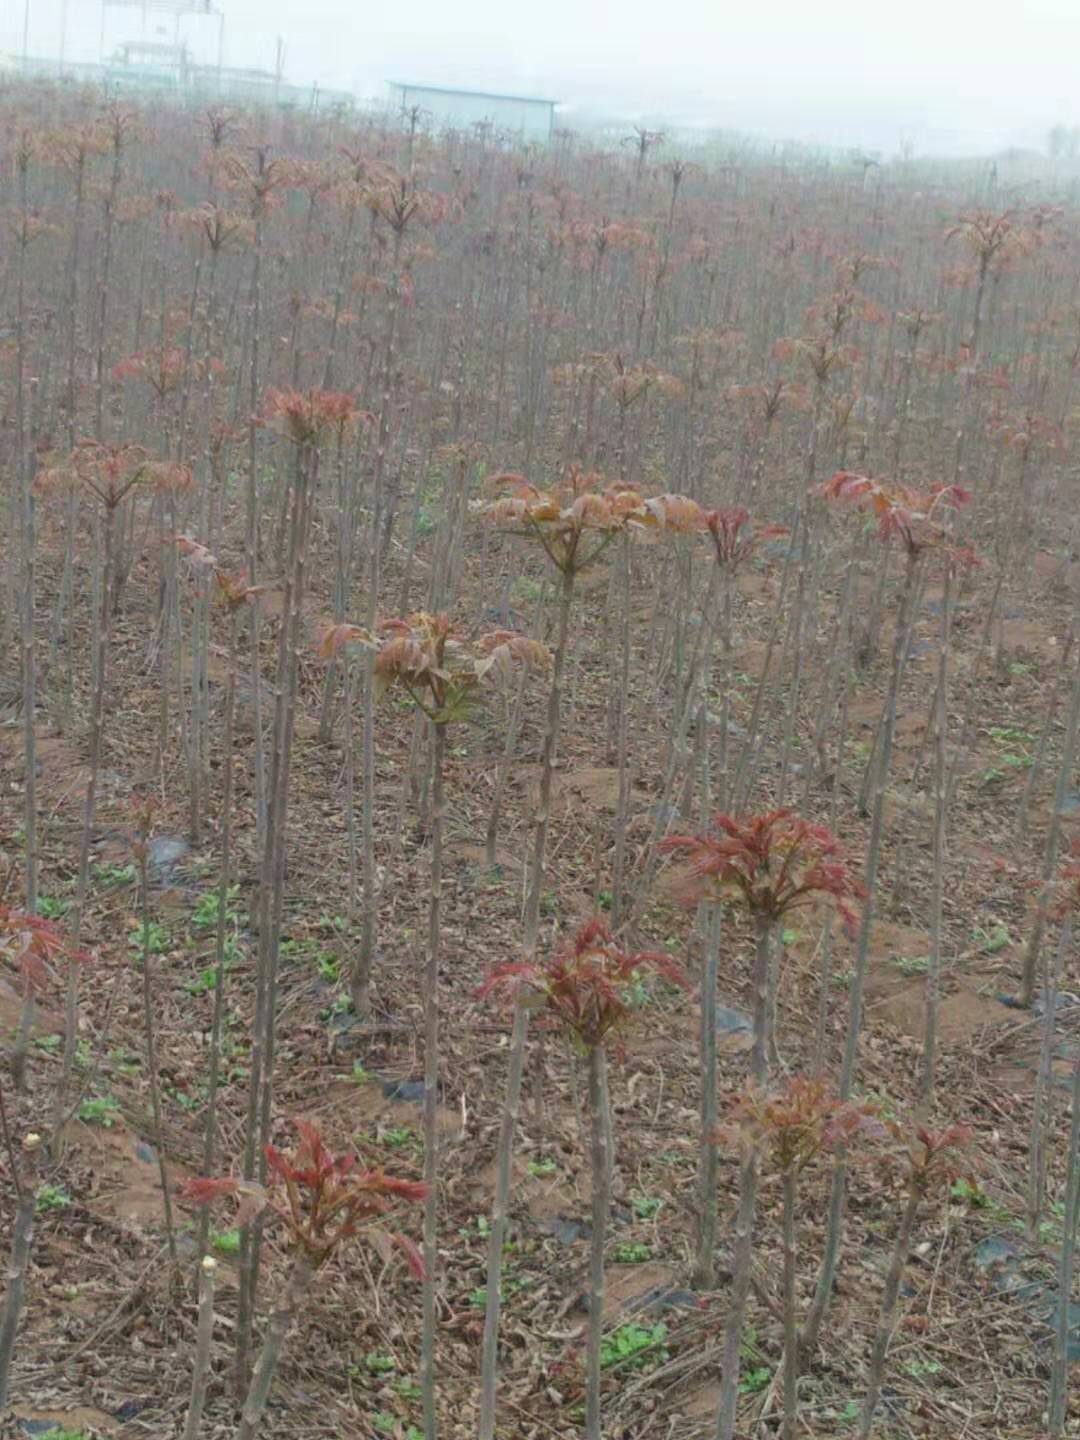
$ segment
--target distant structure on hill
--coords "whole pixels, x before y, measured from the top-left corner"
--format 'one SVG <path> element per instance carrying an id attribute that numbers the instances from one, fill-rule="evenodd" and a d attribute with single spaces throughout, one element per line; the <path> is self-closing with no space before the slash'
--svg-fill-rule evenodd
<path id="1" fill-rule="evenodd" d="M 356 100 L 350 93 L 288 84 L 284 76 L 285 41 L 279 35 L 275 70 L 224 65 L 225 12 L 221 0 L 100 0 L 98 61 L 72 60 L 68 52 L 67 1 L 62 6 L 59 53 L 41 57 L 30 54 L 30 3 L 25 0 L 22 56 L 0 56 L 0 70 L 18 70 L 30 77 L 99 85 L 111 92 L 127 91 L 175 96 L 179 102 L 204 103 L 211 98 L 314 111 L 354 109 Z M 108 54 L 106 50 L 106 34 L 120 25 L 123 37 Z"/>
<path id="2" fill-rule="evenodd" d="M 548 141 L 552 134 L 556 101 L 549 99 L 391 81 L 389 88 L 391 108 L 406 115 L 415 109 L 424 112 L 437 127 L 459 127 L 486 123 L 517 133 L 530 140 Z"/>
<path id="3" fill-rule="evenodd" d="M 348 92 L 288 84 L 278 73 L 254 68 L 195 63 L 186 48 L 163 43 L 135 41 L 122 43 L 104 63 L 69 62 L 62 65 L 55 60 L 0 55 L 0 72 L 21 73 L 29 78 L 101 86 L 106 92 L 172 98 L 178 103 L 204 104 L 214 100 L 232 104 L 263 104 L 282 109 L 314 113 L 350 111 L 356 108 L 356 98 Z"/>

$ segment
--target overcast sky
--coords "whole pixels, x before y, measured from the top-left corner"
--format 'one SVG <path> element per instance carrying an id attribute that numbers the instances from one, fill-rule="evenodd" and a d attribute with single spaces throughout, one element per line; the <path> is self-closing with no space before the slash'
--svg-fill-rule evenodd
<path id="1" fill-rule="evenodd" d="M 277 35 L 283 36 L 287 79 L 383 96 L 388 78 L 549 95 L 567 103 L 567 119 L 577 107 L 602 108 L 625 117 L 657 112 L 674 121 L 727 127 L 768 136 L 872 147 L 893 154 L 906 138 L 922 153 L 973 153 L 1012 144 L 1042 145 L 1050 124 L 1080 125 L 1080 0 L 899 0 L 662 0 L 541 0 L 529 6 L 506 0 L 416 0 L 391 6 L 363 0 L 218 0 L 224 6 L 226 63 L 273 68 Z M 172 16 L 139 9 L 113 6 L 106 13 L 106 53 L 123 39 L 173 39 Z M 100 0 L 68 0 L 68 59 L 98 59 L 101 31 Z M 63 0 L 30 0 L 30 53 L 57 55 Z M 0 50 L 21 50 L 23 0 L 0 0 Z M 180 22 L 180 36 L 209 59 L 216 55 L 216 27 L 197 17 Z"/>

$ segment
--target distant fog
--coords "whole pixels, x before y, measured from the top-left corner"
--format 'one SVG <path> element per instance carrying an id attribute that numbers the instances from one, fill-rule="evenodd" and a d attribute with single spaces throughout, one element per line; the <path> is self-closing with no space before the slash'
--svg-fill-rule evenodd
<path id="1" fill-rule="evenodd" d="M 624 0 L 617 10 L 608 0 L 550 0 L 522 14 L 497 0 L 460 0 L 451 13 L 437 0 L 413 0 L 405 30 L 399 8 L 358 7 L 353 0 L 225 0 L 225 63 L 273 69 L 278 35 L 285 41 L 285 76 L 294 84 L 314 83 L 380 99 L 390 78 L 546 95 L 566 103 L 565 117 L 662 118 L 673 124 L 731 129 L 770 138 L 862 147 L 894 155 L 906 144 L 921 155 L 976 154 L 1013 146 L 1043 149 L 1052 124 L 1080 125 L 1080 89 L 1074 76 L 1080 48 L 1080 0 L 1022 0 L 1004 15 L 971 0 L 911 0 L 899 7 L 868 6 L 860 0 L 827 0 L 815 7 L 793 0 L 735 7 L 712 0 L 671 0 L 661 8 L 641 0 Z M 125 40 L 184 41 L 197 60 L 217 59 L 217 22 L 200 16 L 174 17 L 134 7 L 100 6 L 97 0 L 67 0 L 67 60 L 95 61 Z M 30 0 L 29 52 L 38 56 L 58 58 L 63 0 Z M 24 0 L 0 0 L 0 51 L 18 54 L 22 45 Z"/>

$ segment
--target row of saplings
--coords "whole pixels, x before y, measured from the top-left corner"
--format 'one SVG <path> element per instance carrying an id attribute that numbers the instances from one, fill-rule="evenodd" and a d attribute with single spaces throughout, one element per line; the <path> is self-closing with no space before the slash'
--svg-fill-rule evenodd
<path id="1" fill-rule="evenodd" d="M 421 1374 L 425 1440 L 435 1438 L 436 1220 L 439 947 L 445 754 L 449 727 L 467 718 L 486 678 L 504 675 L 517 663 L 551 669 L 538 813 L 527 885 L 522 959 L 493 971 L 481 994 L 506 997 L 513 1018 L 490 1233 L 481 1373 L 479 1440 L 492 1440 L 496 1427 L 501 1268 L 513 1173 L 513 1145 L 530 1016 L 538 1015 L 568 1036 L 587 1064 L 593 1225 L 583 1406 L 588 1440 L 602 1435 L 601 1382 L 605 1242 L 610 1204 L 612 1133 L 606 1076 L 608 1050 L 622 1047 L 624 1026 L 639 1008 L 648 971 L 681 988 L 688 978 L 665 952 L 626 952 L 604 920 L 591 921 L 546 959 L 538 956 L 539 914 L 571 609 L 577 579 L 617 538 L 702 532 L 712 539 L 723 591 L 752 544 L 746 511 L 705 511 L 681 495 L 644 499 L 628 486 L 601 488 L 598 478 L 573 469 L 562 483 L 543 493 L 519 477 L 497 477 L 508 494 L 483 508 L 488 520 L 537 542 L 557 574 L 558 608 L 554 651 L 522 636 L 497 630 L 469 645 L 445 615 L 424 613 L 381 624 L 375 633 L 343 622 L 320 643 L 322 658 L 347 666 L 354 647 L 367 657 L 366 683 L 376 696 L 391 685 L 403 689 L 428 722 L 431 740 L 430 893 L 424 992 L 425 1072 L 423 1181 L 417 1183 L 360 1167 L 356 1155 L 331 1153 L 315 1125 L 297 1120 L 298 1143 L 291 1154 L 266 1146 L 264 1178 L 199 1178 L 183 1187 L 186 1199 L 204 1207 L 230 1196 L 238 1201 L 236 1224 L 259 1231 L 273 1218 L 286 1229 L 291 1265 L 248 1382 L 237 1436 L 249 1440 L 259 1429 L 287 1333 L 323 1265 L 354 1235 L 402 1246 L 425 1291 Z M 782 1436 L 794 1440 L 800 1360 L 811 1354 L 830 1297 L 837 1259 L 848 1165 L 869 1147 L 886 1149 L 902 1166 L 905 1199 L 886 1275 L 856 1435 L 866 1438 L 873 1426 L 904 1268 L 921 1200 L 954 1173 L 969 1134 L 961 1128 L 902 1127 L 816 1080 L 797 1078 L 770 1088 L 775 995 L 771 961 L 778 930 L 794 908 L 814 903 L 832 904 L 848 928 L 856 925 L 855 901 L 863 900 L 861 942 L 867 938 L 876 868 L 868 865 L 865 889 L 832 832 L 784 810 L 744 818 L 720 814 L 707 834 L 669 837 L 660 845 L 682 866 L 685 903 L 711 912 L 702 996 L 702 1127 L 698 1277 L 712 1280 L 716 1214 L 717 1140 L 734 1136 L 741 1155 L 731 1291 L 725 1325 L 717 1435 L 722 1440 L 735 1437 L 744 1315 L 752 1278 L 754 1226 L 762 1168 L 772 1167 L 781 1184 L 783 1239 Z M 719 916 L 724 908 L 743 911 L 754 927 L 752 1076 L 722 1132 L 717 1125 L 715 1019 Z M 834 1164 L 829 1240 L 815 1299 L 800 1325 L 796 1301 L 797 1178 L 807 1165 L 828 1152 Z M 201 1249 L 198 1336 L 186 1440 L 199 1435 L 211 1362 L 215 1262 Z M 847 479 L 842 494 L 875 514 L 884 535 L 910 533 L 912 493 Z M 62 951 L 62 939 L 48 921 L 7 910 L 3 928 L 19 936 L 25 956 L 46 960 Z M 422 1249 L 391 1228 L 396 1209 L 409 1202 L 425 1206 Z M 1064 1404 L 1064 1355 L 1055 1366 L 1056 1404 Z M 227 600 L 244 594 L 243 581 L 221 575 Z M 19 1313 L 9 1294 L 3 1322 Z M 203 547 L 187 542 L 206 570 Z"/>

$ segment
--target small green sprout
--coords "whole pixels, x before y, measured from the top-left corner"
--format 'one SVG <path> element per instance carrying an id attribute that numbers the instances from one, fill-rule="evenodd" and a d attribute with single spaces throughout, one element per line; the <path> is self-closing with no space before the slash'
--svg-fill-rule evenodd
<path id="1" fill-rule="evenodd" d="M 192 914 L 191 923 L 193 930 L 207 930 L 216 929 L 219 917 L 220 899 L 219 890 L 215 888 L 204 892 L 198 897 Z M 239 898 L 240 888 L 237 884 L 228 888 L 226 897 L 225 918 L 228 923 L 237 923 L 240 918 L 240 911 L 233 907 Z"/>
<path id="2" fill-rule="evenodd" d="M 107 1129 L 115 1124 L 119 1115 L 120 1108 L 116 1100 L 110 1094 L 105 1096 L 85 1098 L 80 1104 L 77 1113 L 79 1119 L 88 1124 L 98 1125 Z"/>
<path id="3" fill-rule="evenodd" d="M 926 974 L 929 968 L 929 956 L 897 956 L 893 962 L 904 976 L 913 976 Z"/>
<path id="4" fill-rule="evenodd" d="M 943 1367 L 940 1361 L 917 1358 L 906 1363 L 905 1368 L 908 1374 L 914 1378 L 920 1378 L 924 1376 L 932 1376 L 940 1373 Z"/>
<path id="5" fill-rule="evenodd" d="M 165 927 L 151 920 L 148 925 L 139 924 L 133 927 L 129 935 L 128 945 L 136 959 L 148 950 L 151 955 L 161 955 L 167 952 L 171 944 L 171 936 Z"/>
<path id="6" fill-rule="evenodd" d="M 985 1209 L 991 1206 L 990 1199 L 977 1183 L 964 1177 L 960 1177 L 954 1181 L 950 1188 L 950 1198 L 957 1203 L 966 1205 L 972 1209 Z"/>
<path id="7" fill-rule="evenodd" d="M 94 865 L 91 870 L 94 877 L 104 888 L 117 888 L 134 884 L 137 874 L 135 862 L 130 862 L 123 865 L 111 864 L 106 863 Z"/>
<path id="8" fill-rule="evenodd" d="M 669 1352 L 663 1347 L 668 1335 L 668 1327 L 663 1321 L 649 1327 L 631 1322 L 622 1325 L 603 1338 L 601 1345 L 601 1369 L 617 1367 L 628 1370 L 641 1370 L 648 1364 L 664 1364 L 669 1357 Z"/>
<path id="9" fill-rule="evenodd" d="M 1012 942 L 1012 937 L 1005 923 L 997 922 L 988 928 L 980 927 L 974 927 L 971 933 L 972 938 L 983 952 L 987 954 L 995 954 L 1008 947 Z"/>
<path id="10" fill-rule="evenodd" d="M 653 1219 L 659 1211 L 663 1202 L 658 1198 L 639 1193 L 631 1196 L 631 1206 L 636 1217 L 643 1220 Z"/>
<path id="11" fill-rule="evenodd" d="M 625 1242 L 615 1247 L 613 1254 L 616 1263 L 625 1264 L 640 1264 L 649 1261 L 652 1257 L 652 1250 L 648 1245 L 638 1242 Z"/>
<path id="12" fill-rule="evenodd" d="M 61 1185 L 44 1184 L 38 1189 L 35 1200 L 35 1211 L 40 1214 L 48 1213 L 64 1209 L 71 1204 L 71 1196 Z"/>

